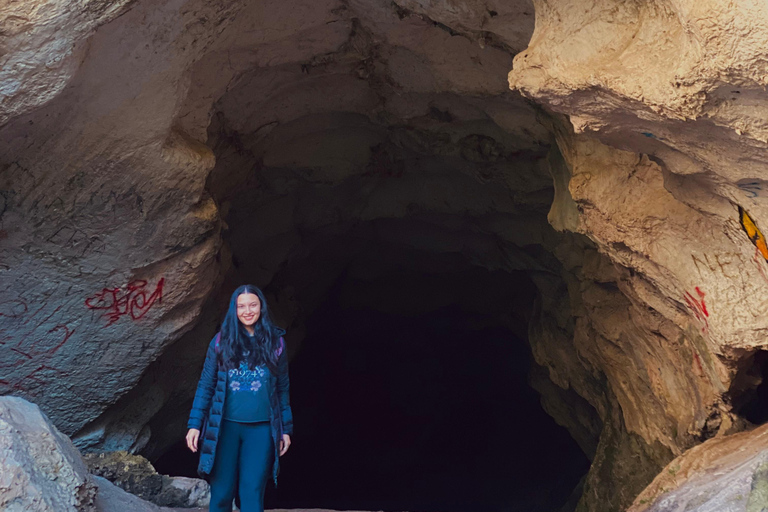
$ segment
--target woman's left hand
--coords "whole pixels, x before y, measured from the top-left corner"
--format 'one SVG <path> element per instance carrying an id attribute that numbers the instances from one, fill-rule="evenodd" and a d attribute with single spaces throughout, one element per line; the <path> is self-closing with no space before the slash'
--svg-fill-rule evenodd
<path id="1" fill-rule="evenodd" d="M 283 456 L 288 450 L 290 446 L 291 442 L 291 437 L 287 434 L 283 434 L 282 440 L 280 442 L 280 449 L 279 456 Z"/>

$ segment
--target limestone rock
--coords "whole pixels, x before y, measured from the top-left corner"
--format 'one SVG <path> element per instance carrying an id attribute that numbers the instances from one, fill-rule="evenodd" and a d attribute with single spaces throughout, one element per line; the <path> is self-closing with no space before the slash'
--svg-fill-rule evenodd
<path id="1" fill-rule="evenodd" d="M 516 55 L 509 85 L 551 111 L 568 115 L 555 121 L 553 131 L 565 163 L 554 175 L 558 194 L 549 217 L 555 227 L 587 236 L 616 271 L 614 278 L 590 279 L 598 283 L 612 282 L 623 297 L 629 323 L 618 320 L 617 311 L 609 312 L 607 286 L 594 287 L 581 279 L 580 301 L 587 308 L 574 333 L 578 354 L 601 354 L 591 367 L 603 369 L 618 400 L 627 429 L 651 444 L 660 442 L 675 456 L 717 433 L 735 432 L 745 427 L 736 405 L 745 389 L 738 384 L 741 372 L 765 346 L 763 331 L 767 327 L 768 249 L 760 249 L 758 226 L 750 236 L 748 225 L 759 226 L 768 212 L 761 193 L 765 166 L 765 44 L 768 31 L 763 23 L 741 31 L 766 16 L 765 3 L 745 0 L 726 6 L 717 2 L 655 2 L 643 5 L 610 0 L 587 3 L 567 0 L 555 3 L 535 0 L 537 24 L 528 48 Z M 551 349 L 538 351 L 548 361 L 554 378 L 569 383 L 583 381 L 584 374 L 567 377 Z M 598 506 L 606 500 L 594 499 L 590 506 Z M 600 340 L 612 340 L 615 351 Z"/>
<path id="2" fill-rule="evenodd" d="M 208 483 L 200 479 L 180 477 L 172 477 L 158 474 L 148 460 L 141 456 L 128 454 L 127 452 L 110 452 L 97 454 L 87 454 L 83 457 L 88 468 L 91 473 L 108 480 L 122 489 L 142 499 L 161 506 L 185 508 L 206 507 L 210 499 L 210 489 Z"/>
<path id="3" fill-rule="evenodd" d="M 98 0 L 79 2 L 64 0 L 43 0 L 31 2 L 4 2 L 0 7 L 0 46 L 4 49 L 0 61 L 0 126 L 12 117 L 18 116 L 47 102 L 60 93 L 74 75 L 87 48 L 85 42 L 98 26 L 124 13 L 131 0 L 104 3 Z"/>
<path id="4" fill-rule="evenodd" d="M 128 10 L 111 10 L 123 3 L 81 2 L 72 10 L 63 2 L 14 2 L 9 5 L 40 8 L 21 38 L 33 46 L 46 44 L 62 10 L 70 25 L 62 29 L 67 37 L 90 33 L 87 56 L 77 55 L 76 85 L 66 88 L 22 118 L 17 114 L 0 128 L 0 179 L 2 222 L 1 242 L 3 282 L 0 303 L 3 330 L 0 345 L 0 394 L 12 393 L 35 400 L 65 434 L 72 435 L 129 389 L 168 343 L 190 329 L 206 295 L 216 286 L 220 268 L 215 260 L 220 244 L 217 207 L 205 190 L 205 178 L 215 159 L 208 148 L 172 126 L 183 72 L 195 57 L 190 42 L 205 44 L 204 38 L 196 38 L 192 25 L 181 35 L 174 29 L 186 12 L 168 4 L 156 11 L 157 4 L 133 2 Z M 126 449 L 146 442 L 144 424 L 120 431 L 120 444 Z M 99 28 L 77 15 L 81 7 L 120 16 Z M 143 36 L 131 26 L 150 32 L 168 30 L 163 50 L 139 42 Z M 104 77 L 122 75 L 120 87 L 104 86 Z M 134 170 L 146 173 L 140 185 L 130 184 Z M 216 14 L 226 19 L 232 13 L 225 9 Z M 92 125 L 93 116 L 100 119 L 101 126 Z M 37 149 L 27 145 L 34 139 Z"/>
<path id="5" fill-rule="evenodd" d="M 163 486 L 160 493 L 153 501 L 158 504 L 164 506 L 186 508 L 198 508 L 207 507 L 210 502 L 210 487 L 208 483 L 201 479 L 185 477 L 171 477 L 163 476 Z"/>
<path id="6" fill-rule="evenodd" d="M 179 509 L 172 509 L 159 506 L 138 497 L 123 490 L 102 477 L 94 476 L 93 479 L 98 488 L 98 493 L 95 500 L 95 512 L 171 512 Z"/>
<path id="7" fill-rule="evenodd" d="M 533 28 L 535 12 L 533 2 L 529 1 L 459 0 L 428 1 L 424 0 L 398 0 L 395 4 L 424 15 L 453 29 L 464 33 L 476 40 L 479 45 L 504 44 L 513 54 L 523 50 L 528 43 Z"/>
<path id="8" fill-rule="evenodd" d="M 149 501 L 161 491 L 163 486 L 163 478 L 154 469 L 147 459 L 137 455 L 131 455 L 125 452 L 111 452 L 98 454 L 87 454 L 82 456 L 91 474 L 105 478 L 122 489 L 143 499 Z"/>
<path id="9" fill-rule="evenodd" d="M 97 491 L 77 450 L 68 438 L 59 432 L 53 424 L 42 414 L 37 406 L 17 397 L 0 397 L 0 509 L 9 512 L 91 512 L 95 510 L 94 499 Z"/>
<path id="10" fill-rule="evenodd" d="M 721 512 L 754 512 L 764 510 L 768 505 L 768 426 L 765 425 L 752 431 L 711 439 L 693 448 L 667 465 L 654 480 L 635 500 L 627 512 Z"/>

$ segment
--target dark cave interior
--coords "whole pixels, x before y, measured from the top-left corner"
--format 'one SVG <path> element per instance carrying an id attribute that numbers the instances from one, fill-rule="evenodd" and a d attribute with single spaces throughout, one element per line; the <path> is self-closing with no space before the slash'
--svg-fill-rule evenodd
<path id="1" fill-rule="evenodd" d="M 291 364 L 291 397 L 296 427 L 292 448 L 283 460 L 278 490 L 269 486 L 266 508 L 324 508 L 344 510 L 477 511 L 517 510 L 531 512 L 559 510 L 589 468 L 589 461 L 567 431 L 542 410 L 538 393 L 527 383 L 532 359 L 527 341 L 494 318 L 451 302 L 411 315 L 361 303 L 357 298 L 371 294 L 384 298 L 381 287 L 385 283 L 418 300 L 420 295 L 438 293 L 440 286 L 427 287 L 425 277 L 387 275 L 373 282 L 340 278 L 307 321 L 307 334 Z M 467 289 L 467 283 L 475 283 L 479 289 L 507 289 L 509 304 L 532 303 L 534 287 L 523 275 L 478 269 L 441 277 L 444 285 Z M 158 472 L 195 477 L 196 458 L 179 443 L 154 462 Z"/>
<path id="2" fill-rule="evenodd" d="M 768 351 L 759 350 L 745 358 L 741 368 L 734 379 L 730 391 L 734 411 L 745 420 L 756 425 L 764 424 L 768 419 L 768 373 Z"/>

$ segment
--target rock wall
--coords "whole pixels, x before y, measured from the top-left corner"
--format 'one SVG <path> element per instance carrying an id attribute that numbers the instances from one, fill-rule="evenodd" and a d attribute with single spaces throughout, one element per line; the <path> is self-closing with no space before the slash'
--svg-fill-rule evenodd
<path id="1" fill-rule="evenodd" d="M 574 340 L 579 357 L 604 374 L 627 432 L 645 446 L 663 447 L 653 461 L 655 468 L 704 439 L 745 428 L 733 406 L 744 389 L 734 381 L 740 370 L 749 365 L 756 351 L 764 347 L 768 249 L 758 228 L 766 213 L 762 198 L 765 142 L 764 99 L 766 27 L 756 20 L 765 19 L 765 6 L 758 2 L 717 3 L 649 2 L 536 2 L 536 28 L 528 49 L 517 55 L 510 77 L 511 86 L 555 113 L 554 132 L 565 163 L 554 182 L 567 183 L 549 217 L 556 228 L 584 234 L 594 243 L 613 275 L 587 277 L 580 285 L 585 315 L 575 323 Z M 583 388 L 576 376 L 562 377 L 564 363 L 552 358 L 553 350 L 540 351 L 555 381 Z M 601 502 L 601 496 L 586 493 L 580 506 L 587 510 Z M 617 510 L 630 504 L 629 492 L 609 508 Z M 599 456 L 589 477 L 594 481 L 609 478 L 599 476 Z"/>
<path id="2" fill-rule="evenodd" d="M 191 28 L 181 32 L 185 13 L 172 4 L 157 8 L 138 3 L 88 39 L 87 51 L 67 76 L 42 71 L 23 83 L 58 94 L 6 122 L 0 129 L 0 170 L 3 286 L 0 313 L 3 321 L 0 342 L 0 391 L 35 399 L 65 433 L 74 433 L 133 385 L 150 362 L 194 323 L 202 301 L 216 285 L 219 220 L 216 206 L 204 189 L 205 179 L 214 162 L 212 151 L 173 126 L 184 87 L 182 76 L 195 55 L 194 44 L 206 44 Z M 71 25 L 95 28 L 93 19 L 62 2 L 40 19 L 32 18 L 20 26 L 26 47 L 46 48 L 50 41 L 42 27 L 63 24 L 62 31 L 73 36 Z M 22 48 L 5 57 L 25 59 Z M 168 37 L 148 43 L 158 31 Z"/>

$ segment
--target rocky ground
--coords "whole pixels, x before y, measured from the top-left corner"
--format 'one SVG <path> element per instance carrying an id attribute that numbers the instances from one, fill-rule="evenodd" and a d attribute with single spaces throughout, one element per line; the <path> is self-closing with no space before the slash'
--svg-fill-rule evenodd
<path id="1" fill-rule="evenodd" d="M 90 474 L 77 449 L 40 411 L 38 407 L 22 399 L 13 397 L 0 397 L 0 510 L 31 512 L 168 512 L 173 511 L 206 512 L 207 508 L 207 494 L 187 486 L 185 495 L 178 487 L 176 493 L 168 492 L 169 478 L 158 475 L 145 459 L 125 454 L 110 454 L 106 457 L 90 456 L 88 464 L 95 474 Z M 206 503 L 203 507 L 165 507 L 155 504 L 173 501 L 177 504 L 189 499 Z M 106 475 L 119 485 L 114 484 L 98 474 Z M 200 485 L 207 487 L 206 482 L 198 481 Z M 141 498 L 152 499 L 154 503 Z"/>
<path id="2" fill-rule="evenodd" d="M 168 512 L 173 511 L 206 512 L 208 507 L 164 507 L 156 504 L 174 498 L 177 504 L 191 498 L 203 504 L 205 497 L 196 489 L 186 488 L 187 493 L 169 494 L 162 476 L 158 475 L 143 458 L 123 454 L 89 457 L 89 465 L 96 472 L 109 476 L 117 485 L 100 476 L 89 473 L 80 455 L 69 439 L 58 431 L 35 405 L 18 398 L 3 396 L 0 400 L 0 510 L 35 512 Z M 768 507 L 768 425 L 750 431 L 711 439 L 673 460 L 635 500 L 628 512 L 759 512 Z M 320 509 L 294 509 L 294 512 L 325 512 Z"/>

